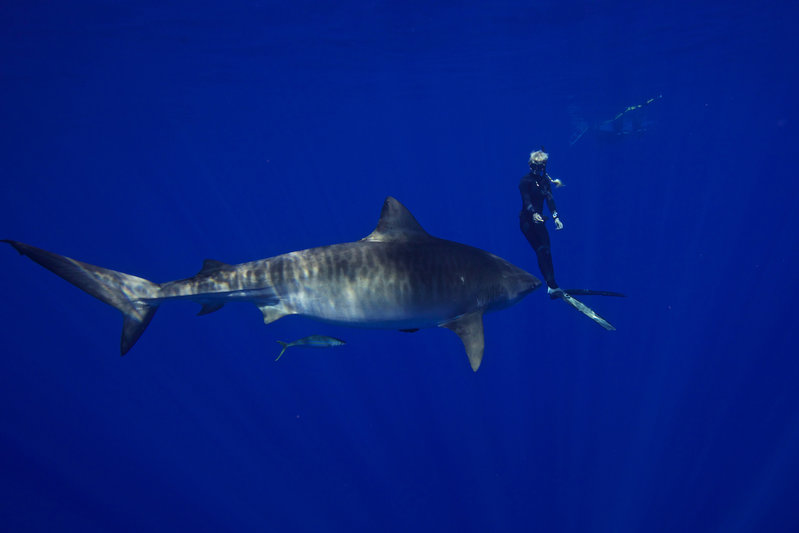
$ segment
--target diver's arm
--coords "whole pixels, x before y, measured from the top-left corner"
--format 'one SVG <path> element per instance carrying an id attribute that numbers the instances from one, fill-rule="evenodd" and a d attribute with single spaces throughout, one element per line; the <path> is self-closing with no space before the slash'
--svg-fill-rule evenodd
<path id="1" fill-rule="evenodd" d="M 549 179 L 550 183 L 550 184 L 554 184 L 556 188 L 562 187 L 563 185 L 563 181 L 557 178 L 553 178 L 548 174 L 545 176 Z"/>
<path id="2" fill-rule="evenodd" d="M 544 197 L 547 206 L 549 210 L 553 215 L 553 217 L 557 218 L 557 211 L 554 199 L 549 181 L 550 179 L 547 174 L 546 179 L 542 179 L 540 182 L 540 188 L 541 192 Z"/>
<path id="3" fill-rule="evenodd" d="M 554 198 L 551 192 L 552 191 L 548 191 L 546 196 L 546 200 L 547 206 L 549 210 L 552 214 L 554 218 L 557 218 L 557 209 L 555 203 Z"/>
<path id="4" fill-rule="evenodd" d="M 547 206 L 551 213 L 553 218 L 556 230 L 559 230 L 563 228 L 563 223 L 560 221 L 553 195 L 550 188 L 548 187 L 546 191 L 545 195 Z"/>

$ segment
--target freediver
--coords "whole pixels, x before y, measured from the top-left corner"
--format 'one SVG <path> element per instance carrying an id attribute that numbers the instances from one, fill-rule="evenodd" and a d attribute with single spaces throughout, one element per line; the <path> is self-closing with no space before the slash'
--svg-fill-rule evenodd
<path id="1" fill-rule="evenodd" d="M 519 186 L 522 199 L 522 209 L 520 215 L 520 228 L 536 254 L 539 268 L 547 285 L 547 291 L 551 299 L 563 297 L 564 293 L 555 280 L 550 244 L 550 238 L 545 225 L 545 218 L 542 213 L 545 202 L 551 214 L 556 230 L 560 230 L 564 227 L 556 208 L 551 185 L 558 187 L 562 186 L 562 182 L 549 176 L 546 169 L 549 155 L 541 149 L 531 153 L 528 160 L 530 172 L 521 179 Z"/>
<path id="2" fill-rule="evenodd" d="M 599 291 L 587 289 L 561 289 L 555 280 L 549 237 L 545 224 L 546 217 L 542 214 L 545 202 L 551 214 L 556 230 L 561 230 L 564 226 L 558 214 L 552 193 L 552 185 L 559 187 L 564 184 L 558 179 L 552 178 L 547 172 L 548 154 L 542 149 L 531 153 L 528 160 L 530 172 L 520 180 L 519 187 L 522 199 L 522 209 L 520 215 L 520 228 L 536 254 L 539 268 L 547 285 L 547 293 L 551 299 L 561 299 L 572 307 L 591 319 L 607 330 L 616 330 L 613 326 L 589 307 L 576 299 L 573 295 L 595 295 L 623 297 L 623 294 L 609 291 Z"/>

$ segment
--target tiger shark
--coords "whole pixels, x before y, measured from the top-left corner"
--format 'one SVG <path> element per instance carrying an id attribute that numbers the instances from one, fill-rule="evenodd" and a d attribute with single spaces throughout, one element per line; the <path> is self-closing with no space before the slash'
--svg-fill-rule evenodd
<path id="1" fill-rule="evenodd" d="M 463 343 L 472 369 L 477 372 L 484 354 L 483 314 L 513 305 L 542 284 L 539 279 L 499 257 L 475 247 L 434 237 L 427 233 L 408 210 L 392 196 L 384 202 L 376 229 L 363 239 L 287 253 L 264 259 L 235 265 L 207 259 L 199 273 L 190 278 L 158 284 L 139 277 L 92 265 L 12 240 L 3 240 L 19 252 L 122 313 L 124 318 L 121 342 L 121 355 L 127 353 L 146 329 L 160 304 L 172 300 L 191 300 L 201 304 L 200 316 L 216 311 L 231 302 L 251 302 L 259 308 L 266 324 L 288 315 L 301 315 L 325 322 L 349 326 L 416 331 L 421 328 L 444 327 L 456 333 Z"/>

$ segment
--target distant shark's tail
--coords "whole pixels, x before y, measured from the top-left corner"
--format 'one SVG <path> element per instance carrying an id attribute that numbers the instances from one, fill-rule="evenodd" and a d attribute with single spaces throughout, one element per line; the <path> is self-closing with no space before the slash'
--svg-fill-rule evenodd
<path id="1" fill-rule="evenodd" d="M 2 240 L 15 248 L 20 254 L 24 255 L 88 293 L 122 312 L 124 320 L 121 342 L 121 355 L 126 354 L 137 341 L 152 319 L 158 307 L 159 285 L 138 277 L 91 265 L 19 242 L 8 240 Z"/>

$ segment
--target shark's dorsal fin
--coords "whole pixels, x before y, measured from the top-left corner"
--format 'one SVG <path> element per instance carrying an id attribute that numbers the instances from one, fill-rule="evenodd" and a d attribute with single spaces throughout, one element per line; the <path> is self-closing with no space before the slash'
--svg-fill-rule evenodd
<path id="1" fill-rule="evenodd" d="M 431 237 L 421 226 L 416 220 L 407 208 L 394 198 L 389 196 L 385 201 L 382 208 L 380 218 L 374 231 L 361 241 L 380 242 L 397 242 L 414 240 L 429 239 Z"/>
<path id="2" fill-rule="evenodd" d="M 472 370 L 476 372 L 481 364 L 484 351 L 484 334 L 482 316 L 482 311 L 476 311 L 461 316 L 451 321 L 441 324 L 441 326 L 451 330 L 456 333 L 463 342 Z"/>
<path id="3" fill-rule="evenodd" d="M 208 274 L 219 271 L 224 270 L 229 270 L 235 268 L 234 266 L 226 263 L 211 259 L 204 259 L 203 265 L 201 269 L 198 273 L 198 275 Z"/>

